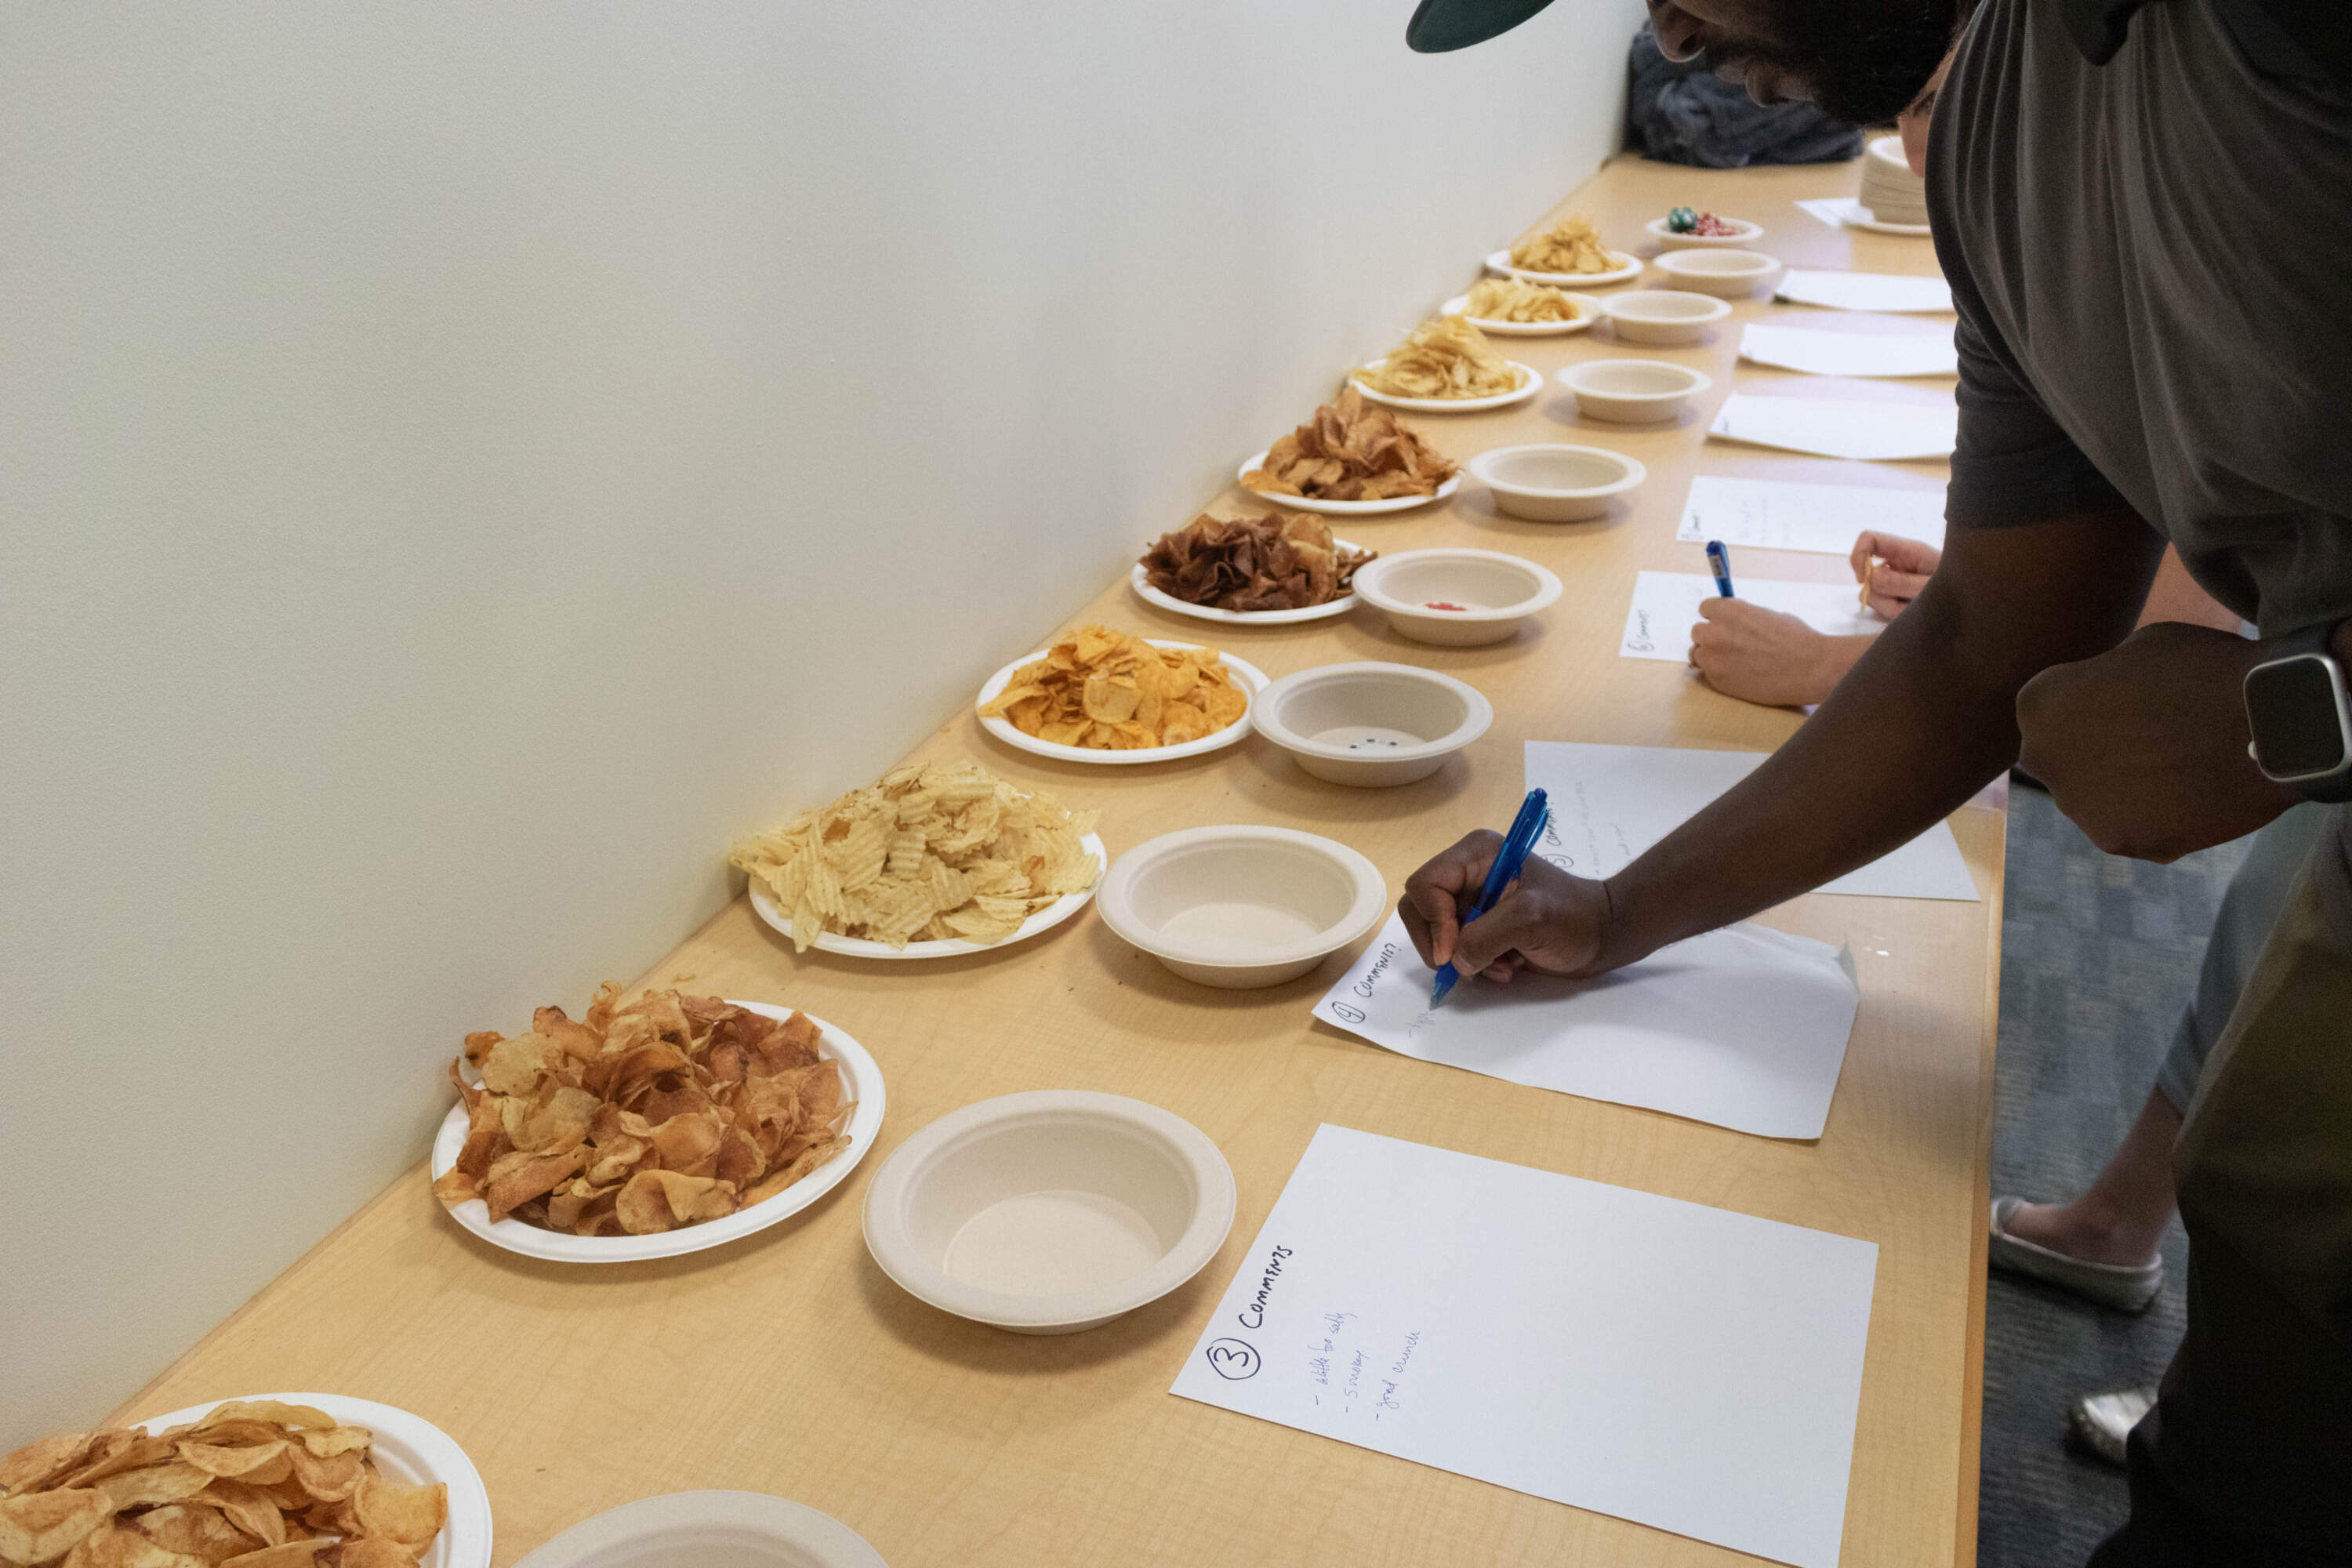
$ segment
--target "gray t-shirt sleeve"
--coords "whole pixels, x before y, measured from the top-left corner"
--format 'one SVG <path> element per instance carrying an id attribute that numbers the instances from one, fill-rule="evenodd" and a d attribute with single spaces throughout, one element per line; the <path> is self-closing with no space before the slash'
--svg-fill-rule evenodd
<path id="1" fill-rule="evenodd" d="M 2129 510 L 2127 503 L 2024 384 L 1993 331 L 1956 284 L 1958 426 L 1948 494 L 1947 521 L 1951 527 L 2026 525 L 2076 515 Z"/>

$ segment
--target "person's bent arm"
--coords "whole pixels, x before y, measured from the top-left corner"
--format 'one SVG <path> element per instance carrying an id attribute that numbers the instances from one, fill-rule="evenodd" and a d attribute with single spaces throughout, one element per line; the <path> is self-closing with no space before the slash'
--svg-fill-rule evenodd
<path id="1" fill-rule="evenodd" d="M 2040 671 L 2103 655 L 2130 632 L 2163 542 L 2137 515 L 2116 510 L 2027 525 L 1957 531 L 1930 582 L 1798 733 L 1744 781 L 1606 882 L 1578 879 L 1532 858 L 1520 882 L 1472 927 L 1457 934 L 1457 902 L 1480 886 L 1498 840 L 1475 834 L 1435 858 L 1409 879 L 1401 913 L 1423 959 L 1504 977 L 1521 963 L 1570 975 L 1601 973 L 1643 957 L 1664 944 L 1727 924 L 1817 887 L 1898 847 L 1948 814 L 2019 755 L 2018 693 Z"/>

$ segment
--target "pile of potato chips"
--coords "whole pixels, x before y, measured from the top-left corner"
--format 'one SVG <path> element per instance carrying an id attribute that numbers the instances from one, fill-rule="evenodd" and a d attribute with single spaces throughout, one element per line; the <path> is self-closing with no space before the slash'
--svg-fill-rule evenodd
<path id="1" fill-rule="evenodd" d="M 823 931 L 901 947 L 914 940 L 1001 941 L 1060 897 L 1091 888 L 1102 867 L 1082 842 L 1095 818 L 1073 814 L 1050 793 L 1024 794 L 973 762 L 961 761 L 901 767 L 879 782 L 735 844 L 730 856 L 790 918 L 795 951 L 804 951 Z"/>
<path id="2" fill-rule="evenodd" d="M 1477 281 L 1465 299 L 1465 314 L 1481 321 L 1530 324 L 1575 321 L 1597 312 L 1597 307 L 1556 287 L 1528 283 L 1517 278 L 1489 278 Z"/>
<path id="3" fill-rule="evenodd" d="M 1302 608 L 1327 604 L 1349 593 L 1354 573 L 1373 553 L 1339 545 L 1327 524 L 1311 516 L 1291 513 L 1259 518 L 1222 520 L 1204 514 L 1154 543 L 1141 559 L 1150 586 L 1184 602 L 1242 613 Z"/>
<path id="4" fill-rule="evenodd" d="M 607 982 L 578 1023 L 554 1005 L 537 1009 L 530 1033 L 509 1038 L 489 1030 L 467 1036 L 462 1061 L 479 1072 L 479 1089 L 451 1068 L 468 1115 L 468 1135 L 454 1164 L 432 1186 L 446 1207 L 481 1198 L 494 1221 L 507 1217 L 583 1237 L 655 1234 L 720 1217 L 774 1196 L 846 1148 L 845 1092 L 837 1064 L 818 1055 L 818 1026 L 798 1012 L 782 1023 L 720 1000 L 657 990 L 623 1005 L 619 985 Z"/>
<path id="5" fill-rule="evenodd" d="M 1454 465 L 1431 449 L 1389 410 L 1369 403 L 1350 385 L 1334 404 L 1320 405 L 1310 421 L 1274 443 L 1262 466 L 1241 476 L 1244 486 L 1264 495 L 1287 495 L 1337 501 L 1360 501 L 1433 494 L 1457 471 Z"/>
<path id="6" fill-rule="evenodd" d="M 1066 634 L 1040 658 L 1016 670 L 1002 693 L 981 709 L 982 717 L 1002 717 L 1024 733 L 1055 743 L 1091 749 L 1134 750 L 1184 743 L 1227 728 L 1245 715 L 1249 701 L 1214 648 L 1160 648 L 1130 634 L 1088 626 Z"/>
<path id="7" fill-rule="evenodd" d="M 0 1563 L 81 1568 L 415 1568 L 447 1520 L 445 1485 L 406 1485 L 383 1476 L 369 1455 L 373 1435 L 310 1407 L 271 1401 L 236 1401 L 219 1405 L 200 1420 L 152 1436 L 133 1427 L 56 1436 L 36 1442 L 0 1459 Z"/>
<path id="8" fill-rule="evenodd" d="M 1512 266 L 1529 271 L 1561 275 L 1602 273 L 1617 269 L 1622 260 L 1602 245 L 1590 219 L 1581 213 L 1569 216 L 1546 231 L 1512 247 L 1508 256 Z"/>
<path id="9" fill-rule="evenodd" d="M 1380 363 L 1357 371 L 1354 379 L 1370 389 L 1393 396 L 1449 399 L 1486 397 L 1515 392 L 1521 385 L 1520 374 L 1464 315 L 1433 318 L 1419 326 Z"/>

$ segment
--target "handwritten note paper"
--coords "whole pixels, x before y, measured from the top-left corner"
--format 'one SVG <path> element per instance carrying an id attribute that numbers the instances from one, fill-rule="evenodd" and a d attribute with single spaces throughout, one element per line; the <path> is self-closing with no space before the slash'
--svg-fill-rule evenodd
<path id="1" fill-rule="evenodd" d="M 1181 1397 L 1803 1568 L 1832 1568 L 1839 1555 L 1877 1249 L 1868 1242 L 1326 1124 L 1318 1129 L 1171 1391 Z"/>
<path id="2" fill-rule="evenodd" d="M 1692 479 L 1676 535 L 1681 542 L 1701 543 L 1716 539 L 1734 547 L 1763 548 L 1849 556 L 1860 533 L 1865 530 L 1897 534 L 1941 547 L 1944 538 L 1945 488 L 1900 489 L 1788 482 L 1702 475 Z"/>
<path id="3" fill-rule="evenodd" d="M 1903 377 L 1948 375 L 1957 374 L 1957 350 L 1949 333 L 1832 331 L 1766 323 L 1748 323 L 1743 330 L 1739 351 L 1741 358 L 1756 363 L 1813 374 L 1849 377 Z"/>
<path id="4" fill-rule="evenodd" d="M 1808 1139 L 1822 1135 L 1859 999 L 1848 953 L 1826 944 L 1746 923 L 1684 941 L 1597 980 L 1578 982 L 1523 973 L 1506 986 L 1468 977 L 1434 1010 L 1429 1004 L 1433 974 L 1421 961 L 1394 916 L 1341 981 L 1316 1005 L 1316 1016 L 1388 1050 L 1538 1088 L 1666 1112 L 1766 1137 Z"/>
<path id="5" fill-rule="evenodd" d="M 1609 878 L 1738 783 L 1767 759 L 1765 752 L 1530 742 L 1525 743 L 1526 784 L 1548 790 L 1553 812 L 1536 853 L 1559 868 L 1588 877 Z M 1906 845 L 1822 887 L 1822 892 L 1975 901 L 1980 897 L 1948 823 L 1938 823 Z"/>
<path id="6" fill-rule="evenodd" d="M 1735 392 L 1725 400 L 1707 433 L 1713 437 L 1825 456 L 1862 459 L 1903 460 L 1948 457 L 1954 449 L 1957 435 L 1957 404 L 1949 400 L 1921 404 L 1752 395 Z"/>
<path id="7" fill-rule="evenodd" d="M 1837 309 L 1896 312 L 1949 312 L 1953 308 L 1948 285 L 1939 277 L 1799 268 L 1787 270 L 1775 290 L 1776 297 L 1789 301 Z"/>
<path id="8" fill-rule="evenodd" d="M 1703 575 L 1640 571 L 1621 641 L 1621 656 L 1686 664 L 1691 651 L 1691 629 L 1699 618 L 1699 605 L 1718 594 L 1713 579 Z M 1886 626 L 1858 603 L 1858 589 L 1846 584 L 1790 582 L 1754 578 L 1742 574 L 1735 582 L 1737 595 L 1764 607 L 1793 615 L 1826 636 L 1875 635 Z"/>

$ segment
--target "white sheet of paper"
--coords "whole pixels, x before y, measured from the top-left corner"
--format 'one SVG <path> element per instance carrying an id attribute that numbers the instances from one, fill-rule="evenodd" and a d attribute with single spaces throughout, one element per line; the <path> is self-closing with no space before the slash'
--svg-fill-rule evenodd
<path id="1" fill-rule="evenodd" d="M 1789 301 L 1844 310 L 1902 312 L 1948 312 L 1953 310 L 1948 284 L 1939 277 L 1801 268 L 1787 270 L 1775 290 L 1776 297 Z"/>
<path id="2" fill-rule="evenodd" d="M 1680 542 L 1702 543 L 1715 539 L 1733 547 L 1762 548 L 1849 556 L 1860 533 L 1866 530 L 1896 534 L 1941 547 L 1944 535 L 1945 489 L 1915 489 L 1801 483 L 1701 475 L 1692 479 L 1676 534 Z"/>
<path id="3" fill-rule="evenodd" d="M 1610 877 L 1743 779 L 1765 760 L 1766 752 L 1623 746 L 1530 741 L 1525 743 L 1526 785 L 1548 791 L 1551 813 L 1544 840 L 1534 852 L 1560 868 L 1586 877 Z M 1823 886 L 1824 892 L 1976 901 L 1980 896 L 1948 823 L 1939 822 L 1905 846 Z"/>
<path id="4" fill-rule="evenodd" d="M 1832 1568 L 1839 1557 L 1878 1247 L 1873 1243 L 1327 1124 L 1319 1127 L 1170 1392 L 1184 1398 L 1802 1568 Z"/>
<path id="5" fill-rule="evenodd" d="M 1699 605 L 1718 593 L 1711 576 L 1645 571 L 1639 572 L 1621 642 L 1621 656 L 1686 664 L 1691 651 L 1691 629 L 1699 618 Z M 1798 616 L 1818 631 L 1833 636 L 1874 635 L 1887 625 L 1859 604 L 1857 588 L 1844 584 L 1769 580 L 1734 574 L 1736 595 L 1765 607 Z"/>
<path id="6" fill-rule="evenodd" d="M 1749 323 L 1743 329 L 1739 355 L 1749 362 L 1812 374 L 1850 377 L 1905 377 L 1956 374 L 1957 351 L 1950 335 L 1922 331 L 1896 333 L 1834 331 L 1766 323 Z"/>
<path id="7" fill-rule="evenodd" d="M 1522 972 L 1506 986 L 1468 978 L 1438 1008 L 1429 1006 L 1434 973 L 1420 962 L 1399 918 L 1393 916 L 1345 977 L 1317 1005 L 1315 1016 L 1395 1053 L 1538 1088 L 1666 1112 L 1765 1137 L 1811 1139 L 1822 1135 L 1859 999 L 1848 953 L 1821 942 L 1750 924 L 1738 924 L 1678 942 L 1610 974 L 1581 983 Z"/>
<path id="8" fill-rule="evenodd" d="M 1950 400 L 1927 404 L 1871 402 L 1793 396 L 1764 396 L 1735 392 L 1725 400 L 1708 433 L 1712 437 L 1790 450 L 1856 459 L 1901 460 L 1949 457 L 1957 441 L 1957 405 Z"/>

